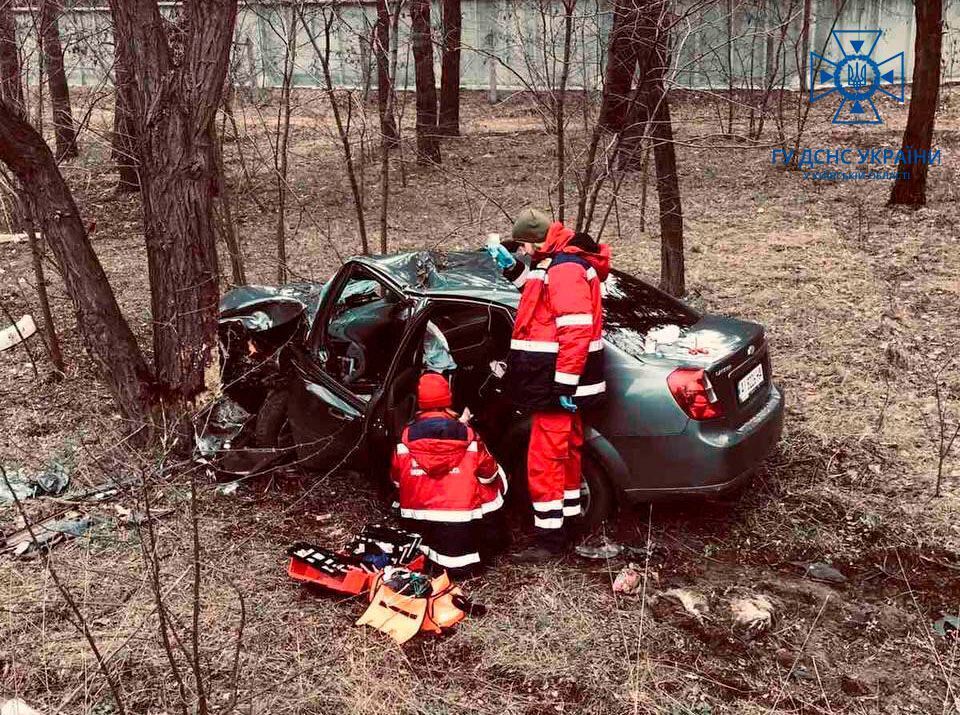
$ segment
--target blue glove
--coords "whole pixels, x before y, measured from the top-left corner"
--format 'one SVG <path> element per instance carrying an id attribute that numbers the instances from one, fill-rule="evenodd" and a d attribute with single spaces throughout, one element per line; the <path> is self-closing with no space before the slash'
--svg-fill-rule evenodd
<path id="1" fill-rule="evenodd" d="M 563 395 L 559 397 L 559 403 L 562 408 L 567 411 L 573 413 L 577 411 L 577 407 L 574 402 L 571 396 Z"/>
<path id="2" fill-rule="evenodd" d="M 494 246 L 487 246 L 485 250 L 489 253 L 501 270 L 505 270 L 515 265 L 516 260 L 510 252 L 501 244 Z"/>

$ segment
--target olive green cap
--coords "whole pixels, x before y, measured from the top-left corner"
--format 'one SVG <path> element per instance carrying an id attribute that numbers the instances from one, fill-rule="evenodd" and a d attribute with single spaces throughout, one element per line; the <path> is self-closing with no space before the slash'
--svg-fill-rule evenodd
<path id="1" fill-rule="evenodd" d="M 525 209 L 518 216 L 513 225 L 512 232 L 512 237 L 519 241 L 539 243 L 545 240 L 551 221 L 550 217 L 538 210 L 534 209 Z"/>

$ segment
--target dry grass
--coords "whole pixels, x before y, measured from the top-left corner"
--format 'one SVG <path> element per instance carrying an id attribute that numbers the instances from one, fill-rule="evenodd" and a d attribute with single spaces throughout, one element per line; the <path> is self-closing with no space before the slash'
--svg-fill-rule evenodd
<path id="1" fill-rule="evenodd" d="M 219 708 L 230 698 L 241 594 L 245 604 L 236 713 L 275 713 L 626 713 L 955 712 L 956 642 L 932 637 L 931 620 L 958 609 L 958 484 L 948 478 L 944 498 L 932 500 L 932 453 L 919 414 L 929 396 L 931 366 L 953 356 L 960 261 L 956 243 L 959 104 L 949 92 L 936 136 L 945 160 L 932 174 L 928 207 L 916 213 L 884 207 L 887 184 L 811 183 L 770 165 L 767 149 L 680 148 L 691 300 L 703 309 L 760 320 L 769 329 L 776 377 L 786 387 L 790 409 L 783 448 L 766 466 L 752 491 L 738 502 L 662 505 L 622 514 L 615 537 L 640 547 L 652 539 L 644 600 L 610 593 L 614 566 L 573 561 L 541 570 L 504 565 L 467 587 L 491 612 L 442 639 L 418 639 L 401 649 L 372 631 L 351 626 L 364 605 L 298 590 L 284 575 L 283 549 L 295 538 L 335 544 L 384 511 L 377 492 L 354 473 L 337 473 L 302 500 L 316 476 L 292 474 L 273 483 L 255 482 L 226 498 L 205 481 L 200 494 L 204 586 L 200 633 L 211 701 Z M 497 209 L 475 187 L 512 212 L 529 203 L 546 204 L 553 140 L 536 131 L 538 118 L 520 96 L 492 110 L 472 99 L 465 108 L 465 137 L 446 142 L 443 171 L 408 166 L 406 189 L 397 171 L 390 218 L 391 248 L 478 245 L 486 231 L 507 228 Z M 121 526 L 112 503 L 93 508 L 105 521 L 88 535 L 56 549 L 51 561 L 70 586 L 123 685 L 130 712 L 178 712 L 177 691 L 157 635 L 157 619 L 136 529 Z M 69 440 L 76 446 L 80 488 L 122 475 L 132 463 L 112 450 L 119 427 L 106 391 L 92 378 L 60 283 L 53 278 L 51 288 L 71 370 L 65 383 L 33 382 L 21 351 L 0 354 L 3 461 L 37 466 Z M 17 693 L 45 712 L 110 713 L 105 684 L 41 561 L 18 562 L 0 559 L 0 693 Z M 349 193 L 319 97 L 302 93 L 293 139 L 292 186 L 298 198 L 289 220 L 291 266 L 296 275 L 322 280 L 358 245 Z M 70 172 L 85 219 L 97 222 L 94 242 L 130 322 L 149 345 L 148 298 L 136 199 L 116 200 L 101 148 L 92 147 Z M 166 601 L 186 639 L 191 600 L 188 494 L 176 474 L 152 490 L 156 504 L 177 510 L 156 523 Z M 657 277 L 657 232 L 639 232 L 639 178 L 625 181 L 619 215 L 606 229 L 618 266 L 647 277 Z M 273 215 L 257 210 L 229 145 L 237 218 L 252 281 L 273 282 Z M 808 146 L 897 144 L 906 112 L 884 109 L 887 125 L 853 133 L 815 118 Z M 266 152 L 270 111 L 239 107 L 244 151 L 255 175 L 251 191 L 272 207 L 270 176 L 255 156 Z M 777 609 L 771 632 L 752 640 L 732 628 L 729 601 L 750 591 L 768 594 Z M 0 285 L 12 310 L 34 310 L 28 257 L 22 246 L 3 245 Z M 711 109 L 691 100 L 678 109 L 681 140 L 713 132 Z M 673 587 L 692 588 L 708 601 L 711 615 L 701 624 L 659 593 Z M 830 561 L 850 578 L 839 588 L 804 580 L 792 561 Z M 372 161 L 365 182 L 373 225 L 378 187 Z M 125 491 L 117 502 L 135 508 L 137 491 Z M 8 529 L 14 514 L 0 509 L 0 528 Z M 654 195 L 646 226 L 656 226 Z"/>

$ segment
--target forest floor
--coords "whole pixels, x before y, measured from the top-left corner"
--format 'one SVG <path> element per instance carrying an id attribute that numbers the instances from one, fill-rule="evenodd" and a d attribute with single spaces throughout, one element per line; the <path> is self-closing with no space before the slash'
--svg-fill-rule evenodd
<path id="1" fill-rule="evenodd" d="M 960 456 L 947 461 L 941 497 L 933 497 L 937 457 L 934 385 L 939 379 L 954 421 L 958 411 L 957 305 L 960 301 L 960 91 L 946 90 L 934 142 L 944 161 L 931 169 L 927 206 L 917 211 L 886 207 L 889 181 L 817 181 L 770 164 L 771 121 L 760 144 L 722 136 L 714 104 L 698 94 L 685 97 L 674 107 L 685 226 L 688 300 L 702 310 L 760 321 L 767 327 L 775 378 L 788 395 L 784 439 L 745 494 L 735 500 L 681 502 L 621 509 L 612 536 L 646 551 L 642 596 L 612 594 L 610 581 L 624 563 L 569 558 L 555 567 L 531 568 L 502 563 L 466 588 L 490 610 L 443 638 L 420 637 L 401 649 L 373 630 L 352 627 L 364 605 L 299 589 L 285 574 L 285 548 L 296 539 L 338 546 L 366 522 L 389 517 L 378 491 L 352 471 L 249 481 L 230 495 L 203 481 L 196 510 L 204 565 L 199 645 L 210 702 L 243 713 L 670 713 L 960 713 L 959 640 L 934 633 L 933 622 L 960 609 Z M 479 246 L 486 232 L 509 230 L 501 211 L 548 203 L 555 143 L 528 97 L 514 94 L 492 108 L 475 96 L 464 101 L 462 137 L 444 140 L 442 168 L 419 167 L 410 161 L 390 174 L 389 249 Z M 72 508 L 95 516 L 93 529 L 53 549 L 49 560 L 72 592 L 123 691 L 130 713 L 177 712 L 177 684 L 157 635 L 154 602 L 136 528 L 128 524 L 137 490 L 122 490 L 116 498 L 92 506 L 45 499 L 24 502 L 34 518 Z M 36 470 L 55 457 L 72 462 L 74 491 L 136 475 L 138 460 L 119 445 L 122 423 L 82 348 L 63 285 L 48 264 L 49 288 L 68 364 L 66 380 L 55 381 L 38 339 L 29 342 L 40 368 L 37 380 L 23 347 L 0 353 L 0 453 L 2 465 Z M 105 683 L 43 559 L 19 560 L 0 554 L 0 698 L 17 694 L 44 713 L 113 713 Z M 297 92 L 293 126 L 287 249 L 292 277 L 324 281 L 360 245 L 350 190 L 322 96 Z M 150 346 L 149 290 L 137 197 L 118 197 L 103 138 L 110 128 L 110 110 L 95 109 L 81 159 L 64 169 L 112 285 L 145 350 Z M 276 105 L 237 101 L 238 138 L 225 146 L 234 212 L 251 282 L 275 283 L 276 185 L 271 167 Z M 171 647 L 185 668 L 193 585 L 190 492 L 174 477 L 149 489 L 154 509 L 173 510 L 155 522 L 165 603 L 184 642 Z M 604 230 L 617 266 L 655 282 L 660 268 L 655 189 L 641 216 L 641 177 L 629 175 Z M 817 106 L 801 147 L 899 147 L 907 110 L 884 105 L 882 126 L 839 127 Z M 0 246 L 0 293 L 11 314 L 39 313 L 27 244 L 3 242 Z M 763 633 L 747 634 L 732 625 L 731 600 L 755 594 L 767 595 L 774 607 L 773 625 Z M 378 243 L 379 159 L 375 148 L 363 160 L 370 244 Z M 805 579 L 804 563 L 828 562 L 846 577 L 841 584 Z M 708 606 L 697 618 L 665 593 L 676 588 L 697 592 Z M 572 120 L 570 161 L 580 162 L 587 138 L 580 119 Z M 9 532 L 17 519 L 13 507 L 0 507 L 0 531 Z M 234 667 L 239 687 L 231 702 Z"/>

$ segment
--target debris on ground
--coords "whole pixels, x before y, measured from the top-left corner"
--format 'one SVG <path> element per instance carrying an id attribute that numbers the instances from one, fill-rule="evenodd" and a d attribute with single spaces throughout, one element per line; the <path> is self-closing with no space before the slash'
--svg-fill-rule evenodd
<path id="1" fill-rule="evenodd" d="M 641 585 L 643 577 L 640 567 L 636 563 L 631 563 L 619 572 L 614 580 L 612 588 L 613 592 L 630 595 L 636 593 L 639 589 Z"/>
<path id="2" fill-rule="evenodd" d="M 42 715 L 40 712 L 29 706 L 26 702 L 19 698 L 14 698 L 0 702 L 0 715 Z"/>
<path id="3" fill-rule="evenodd" d="M 38 331 L 32 315 L 23 315 L 17 322 L 10 326 L 0 330 L 0 351 L 6 350 L 23 342 L 32 336 Z"/>
<path id="4" fill-rule="evenodd" d="M 819 562 L 808 563 L 802 562 L 790 562 L 794 565 L 804 570 L 804 576 L 810 579 L 823 582 L 837 584 L 845 583 L 847 580 L 846 576 L 833 567 L 825 563 Z"/>
<path id="5" fill-rule="evenodd" d="M 579 545 L 575 548 L 575 552 L 580 556 L 584 558 L 597 560 L 604 559 L 611 559 L 616 557 L 624 551 L 624 545 L 604 539 L 603 542 L 597 545 L 583 544 Z"/>
<path id="6" fill-rule="evenodd" d="M 752 634 L 757 634 L 768 629 L 772 622 L 774 607 L 770 599 L 765 595 L 757 594 L 752 596 L 736 599 L 731 602 L 730 606 L 734 619 L 734 624 L 744 628 Z"/>
<path id="7" fill-rule="evenodd" d="M 663 592 L 663 595 L 677 600 L 683 607 L 686 612 L 694 617 L 701 622 L 709 609 L 706 599 L 701 595 L 687 589 L 673 588 Z"/>
<path id="8" fill-rule="evenodd" d="M 50 462 L 46 468 L 39 474 L 33 475 L 21 468 L 1 468 L 3 477 L 0 477 L 0 505 L 14 504 L 18 500 L 23 500 L 39 496 L 58 496 L 65 491 L 70 481 L 70 470 L 68 466 L 69 459 L 58 459 Z"/>
<path id="9" fill-rule="evenodd" d="M 231 449 L 233 442 L 240 434 L 243 428 L 250 419 L 252 415 L 234 401 L 228 398 L 222 398 L 214 403 L 199 419 L 195 431 L 195 443 L 202 462 L 212 459 L 224 451 Z"/>
<path id="10" fill-rule="evenodd" d="M 29 528 L 25 525 L 8 536 L 0 548 L 0 552 L 11 552 L 14 558 L 33 558 L 65 541 L 82 535 L 90 529 L 94 522 L 90 516 L 71 510 L 31 524 Z"/>
<path id="11" fill-rule="evenodd" d="M 944 614 L 943 617 L 934 622 L 932 627 L 935 633 L 942 637 L 946 637 L 947 633 L 960 631 L 960 617 L 953 614 Z"/>
<path id="12" fill-rule="evenodd" d="M 149 517 L 143 512 L 125 507 L 119 504 L 115 504 L 114 508 L 118 516 L 118 525 L 137 526 L 144 524 L 149 520 L 156 520 L 170 515 L 176 511 L 172 508 L 160 509 L 152 509 Z"/>
<path id="13" fill-rule="evenodd" d="M 240 480 L 236 480 L 219 485 L 216 489 L 217 493 L 223 496 L 230 496 L 236 493 L 240 485 Z"/>

